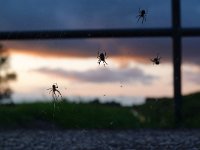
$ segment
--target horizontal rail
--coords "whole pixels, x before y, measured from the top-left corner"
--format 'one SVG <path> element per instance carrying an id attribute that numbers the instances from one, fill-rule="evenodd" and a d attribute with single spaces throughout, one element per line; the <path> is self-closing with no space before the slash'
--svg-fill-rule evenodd
<path id="1" fill-rule="evenodd" d="M 181 30 L 181 35 L 184 37 L 189 37 L 196 36 L 200 36 L 200 28 L 185 28 Z"/>
<path id="2" fill-rule="evenodd" d="M 0 40 L 30 40 L 49 39 L 73 39 L 84 38 L 120 38 L 125 37 L 123 38 L 134 37 L 172 37 L 173 35 L 173 30 L 170 28 L 166 28 L 162 29 L 108 29 L 88 30 L 78 30 L 50 31 L 26 31 L 0 32 Z M 179 32 L 180 36 L 184 36 L 188 37 L 193 36 L 200 36 L 200 28 L 184 28 L 179 30 Z"/>
<path id="3" fill-rule="evenodd" d="M 22 31 L 4 32 L 0 32 L 0 40 L 28 40 L 47 39 L 70 39 L 77 38 L 75 39 L 82 38 L 110 38 L 129 37 L 157 37 L 168 36 L 172 36 L 172 30 L 170 29 L 101 29 L 97 30 L 75 30 L 55 31 Z"/>

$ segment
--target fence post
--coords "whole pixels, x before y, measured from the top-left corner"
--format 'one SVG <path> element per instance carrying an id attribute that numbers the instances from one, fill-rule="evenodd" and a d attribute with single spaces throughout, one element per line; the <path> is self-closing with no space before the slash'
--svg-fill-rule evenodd
<path id="1" fill-rule="evenodd" d="M 172 21 L 173 39 L 173 70 L 174 90 L 174 108 L 175 122 L 177 127 L 180 126 L 182 118 L 182 114 L 181 110 L 182 106 L 182 102 L 181 85 L 181 64 L 182 60 L 181 45 L 181 27 L 180 22 L 181 24 L 180 15 L 180 0 L 173 0 L 171 1 L 172 5 Z"/>

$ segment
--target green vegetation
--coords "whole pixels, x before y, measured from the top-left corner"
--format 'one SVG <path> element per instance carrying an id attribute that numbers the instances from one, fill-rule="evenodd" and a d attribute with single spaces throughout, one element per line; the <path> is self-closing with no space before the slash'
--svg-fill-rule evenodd
<path id="1" fill-rule="evenodd" d="M 102 129 L 118 129 L 141 128 L 171 128 L 175 127 L 174 123 L 173 110 L 173 100 L 168 98 L 162 98 L 158 99 L 148 98 L 146 103 L 142 105 L 138 106 L 130 107 L 120 107 L 114 103 L 108 104 L 99 104 L 98 102 L 85 104 L 81 103 L 79 104 L 64 102 L 57 103 L 56 105 L 54 117 L 53 116 L 53 103 L 43 103 L 39 102 L 30 104 L 22 104 L 10 106 L 0 105 L 0 128 L 40 128 L 42 125 L 42 128 L 51 128 L 54 124 L 58 127 L 63 128 L 70 128 L 77 129 L 75 128 Z M 183 120 L 182 127 L 193 128 L 200 128 L 200 93 L 195 93 L 190 95 L 184 96 L 183 101 Z"/>
<path id="2" fill-rule="evenodd" d="M 152 98 L 148 98 L 145 104 L 140 106 L 135 106 L 133 107 L 136 112 L 140 115 L 140 127 L 155 128 L 173 128 L 176 126 L 174 122 L 174 110 L 173 112 L 174 106 L 173 99 L 167 98 L 162 98 L 158 99 Z M 194 93 L 189 95 L 183 96 L 182 111 L 182 120 L 181 127 L 188 128 L 199 128 L 200 126 L 200 93 Z"/>
<path id="3" fill-rule="evenodd" d="M 62 102 L 63 103 L 57 103 L 55 110 L 55 116 L 53 119 L 53 103 L 39 103 L 25 104 L 21 104 L 14 106 L 0 106 L 0 126 L 5 127 L 33 127 L 37 125 L 37 122 L 46 122 L 45 126 L 49 126 L 51 127 L 54 123 L 58 126 L 62 128 L 100 128 L 98 129 L 107 128 L 126 128 L 139 127 L 139 122 L 136 117 L 133 116 L 130 111 L 130 108 L 125 108 L 117 106 L 108 106 L 97 104 L 78 104 Z"/>

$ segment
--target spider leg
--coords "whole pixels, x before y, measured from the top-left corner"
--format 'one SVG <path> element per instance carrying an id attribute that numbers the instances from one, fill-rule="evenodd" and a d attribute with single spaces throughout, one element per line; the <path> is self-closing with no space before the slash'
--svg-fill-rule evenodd
<path id="1" fill-rule="evenodd" d="M 57 83 L 53 83 L 53 85 L 56 87 L 54 88 L 58 88 L 58 87 Z"/>
<path id="2" fill-rule="evenodd" d="M 136 18 L 140 17 L 140 15 L 136 15 Z"/>
<path id="3" fill-rule="evenodd" d="M 62 96 L 59 90 L 55 90 L 59 93 L 58 97 L 60 95 L 62 99 Z"/>
<path id="4" fill-rule="evenodd" d="M 107 54 L 104 50 L 105 54 L 104 52 L 105 58 L 105 59 L 108 58 Z"/>
<path id="5" fill-rule="evenodd" d="M 103 64 L 105 68 L 105 63 L 103 63 Z"/>
<path id="6" fill-rule="evenodd" d="M 103 61 L 104 65 L 105 68 L 105 65 L 108 65 L 106 61 Z"/>
<path id="7" fill-rule="evenodd" d="M 141 16 L 139 16 L 137 22 L 140 20 Z"/>
<path id="8" fill-rule="evenodd" d="M 144 17 L 142 17 L 142 25 L 144 21 Z"/>
<path id="9" fill-rule="evenodd" d="M 52 88 L 49 92 L 49 94 L 53 91 Z"/>
<path id="10" fill-rule="evenodd" d="M 157 58 L 159 58 L 159 53 L 157 53 Z"/>
<path id="11" fill-rule="evenodd" d="M 152 59 L 149 60 L 154 63 L 153 64 L 154 66 L 155 63 L 153 59 Z"/>

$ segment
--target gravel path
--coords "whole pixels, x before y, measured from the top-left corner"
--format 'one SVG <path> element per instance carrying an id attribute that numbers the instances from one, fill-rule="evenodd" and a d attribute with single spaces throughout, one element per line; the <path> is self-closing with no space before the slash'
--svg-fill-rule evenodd
<path id="1" fill-rule="evenodd" d="M 57 130 L 53 131 L 47 130 L 9 130 L 5 131 L 0 131 L 0 150 L 153 150 L 157 149 L 164 150 L 200 150 L 200 130 L 122 130 L 124 131 L 116 130 Z"/>

